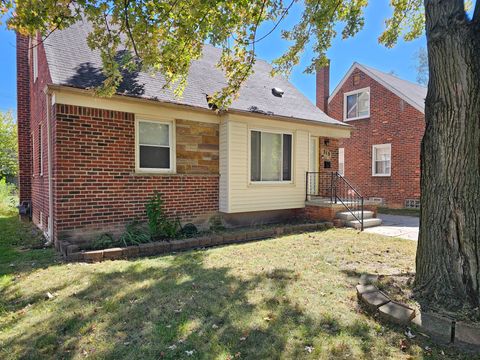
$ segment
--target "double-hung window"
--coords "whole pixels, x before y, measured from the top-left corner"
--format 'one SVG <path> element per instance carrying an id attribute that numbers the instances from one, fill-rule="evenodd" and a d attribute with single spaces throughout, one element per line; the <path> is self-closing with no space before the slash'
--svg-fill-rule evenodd
<path id="1" fill-rule="evenodd" d="M 39 124 L 38 148 L 38 153 L 39 151 L 38 158 L 39 164 L 38 169 L 39 167 L 40 176 L 43 176 L 43 126 Z"/>
<path id="2" fill-rule="evenodd" d="M 251 163 L 250 180 L 253 182 L 290 182 L 292 179 L 292 134 L 284 133 L 280 133 L 252 130 L 250 134 L 251 152 Z"/>
<path id="3" fill-rule="evenodd" d="M 372 150 L 372 176 L 391 176 L 391 144 L 382 144 L 380 145 L 373 145 Z"/>
<path id="4" fill-rule="evenodd" d="M 361 119 L 366 118 L 370 116 L 370 89 L 368 88 L 357 90 L 350 92 L 344 94 L 344 120 L 347 121 Z"/>
<path id="5" fill-rule="evenodd" d="M 173 148 L 172 123 L 168 122 L 163 122 L 143 120 L 137 120 L 136 132 L 137 146 L 136 153 L 137 159 L 137 170 L 149 172 L 173 172 Z"/>

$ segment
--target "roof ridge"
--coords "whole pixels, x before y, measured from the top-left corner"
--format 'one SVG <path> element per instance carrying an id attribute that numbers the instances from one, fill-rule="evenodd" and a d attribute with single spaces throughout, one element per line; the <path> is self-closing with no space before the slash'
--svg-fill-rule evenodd
<path id="1" fill-rule="evenodd" d="M 354 64 L 357 64 L 370 70 L 378 71 L 379 72 L 385 75 L 394 77 L 399 80 L 407 82 L 413 85 L 414 85 L 427 89 L 427 87 L 420 84 L 416 82 L 405 79 L 395 74 L 388 73 L 384 71 L 374 67 L 360 63 L 356 61 L 355 60 Z"/>

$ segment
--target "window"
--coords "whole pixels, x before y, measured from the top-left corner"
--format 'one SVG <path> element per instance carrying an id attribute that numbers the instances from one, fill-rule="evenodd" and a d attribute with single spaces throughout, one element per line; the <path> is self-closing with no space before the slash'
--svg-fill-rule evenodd
<path id="1" fill-rule="evenodd" d="M 42 149 L 43 135 L 43 126 L 41 125 L 39 125 L 39 129 L 38 148 L 38 159 L 39 163 L 38 168 L 40 172 L 40 176 L 43 176 L 43 153 Z"/>
<path id="2" fill-rule="evenodd" d="M 251 131 L 251 182 L 257 182 L 280 181 L 292 181 L 292 134 L 275 133 L 259 131 Z"/>
<path id="3" fill-rule="evenodd" d="M 33 81 L 35 82 L 38 76 L 38 44 L 36 36 L 32 39 L 31 45 L 32 47 L 32 58 L 33 76 Z"/>
<path id="4" fill-rule="evenodd" d="M 372 176 L 391 176 L 391 144 L 383 144 L 381 145 L 373 145 L 372 154 Z"/>
<path id="5" fill-rule="evenodd" d="M 35 145 L 35 140 L 34 133 L 32 130 L 31 135 L 31 158 L 30 158 L 32 170 L 32 176 L 36 175 L 35 174 L 35 152 L 36 154 Z"/>
<path id="6" fill-rule="evenodd" d="M 358 90 L 344 94 L 344 119 L 347 121 L 359 119 L 366 118 L 370 116 L 370 91 L 369 87 L 364 89 Z"/>
<path id="7" fill-rule="evenodd" d="M 344 176 L 345 170 L 345 161 L 344 152 L 344 148 L 339 148 L 338 151 L 338 171 L 341 176 Z"/>
<path id="8" fill-rule="evenodd" d="M 172 129 L 172 123 L 168 122 L 149 121 L 139 120 L 137 123 L 137 132 L 136 136 L 137 142 L 137 170 L 159 172 L 173 172 Z"/>
<path id="9" fill-rule="evenodd" d="M 405 207 L 408 208 L 419 209 L 420 207 L 420 200 L 418 199 L 406 199 L 405 202 Z"/>

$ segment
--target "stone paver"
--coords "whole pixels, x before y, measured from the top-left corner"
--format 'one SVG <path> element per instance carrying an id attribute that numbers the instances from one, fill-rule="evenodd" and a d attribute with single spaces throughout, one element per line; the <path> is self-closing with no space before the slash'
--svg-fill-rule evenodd
<path id="1" fill-rule="evenodd" d="M 374 292 L 369 292 L 361 294 L 360 297 L 361 300 L 366 306 L 370 311 L 375 311 L 381 306 L 389 302 L 390 300 L 387 296 L 380 291 L 376 291 Z"/>
<path id="2" fill-rule="evenodd" d="M 418 313 L 415 317 L 411 322 L 420 328 L 419 329 L 438 341 L 445 343 L 449 343 L 451 339 L 451 335 L 452 321 L 437 315 L 428 313 Z"/>
<path id="3" fill-rule="evenodd" d="M 396 237 L 408 239 L 413 240 L 418 240 L 419 226 L 419 218 L 410 216 L 391 215 L 385 214 L 379 214 L 376 216 L 382 220 L 382 225 L 370 228 L 363 230 L 366 232 L 378 234 L 391 237 Z"/>
<path id="4" fill-rule="evenodd" d="M 373 292 L 378 291 L 378 288 L 373 285 L 364 285 L 360 284 L 356 286 L 357 294 L 359 296 L 360 296 L 365 293 Z"/>
<path id="5" fill-rule="evenodd" d="M 107 260 L 113 260 L 122 258 L 123 252 L 122 248 L 111 248 L 109 249 L 105 249 L 104 252 L 104 259 Z"/>
<path id="6" fill-rule="evenodd" d="M 412 309 L 402 304 L 392 301 L 378 308 L 380 318 L 389 321 L 394 322 L 401 325 L 405 325 L 409 323 L 413 319 L 415 315 L 415 311 Z"/>
<path id="7" fill-rule="evenodd" d="M 455 342 L 460 342 L 464 344 L 469 345 L 480 346 L 480 327 L 476 327 L 462 322 L 457 322 L 455 328 Z"/>

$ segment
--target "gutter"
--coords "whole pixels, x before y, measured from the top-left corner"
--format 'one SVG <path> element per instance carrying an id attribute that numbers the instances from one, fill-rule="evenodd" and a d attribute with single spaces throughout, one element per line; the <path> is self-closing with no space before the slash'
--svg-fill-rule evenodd
<path id="1" fill-rule="evenodd" d="M 201 111 L 201 112 L 220 117 L 225 114 L 235 114 L 259 118 L 291 122 L 294 123 L 301 123 L 309 125 L 314 125 L 350 131 L 353 131 L 353 126 L 339 121 L 339 124 L 329 123 L 320 121 L 298 118 L 284 116 L 272 114 L 273 115 L 264 114 L 257 112 L 253 112 L 245 110 L 233 109 L 222 110 L 216 111 L 197 106 L 182 104 L 174 102 L 164 101 L 118 94 L 116 94 L 111 97 L 112 99 L 123 100 L 153 104 L 158 104 L 169 107 L 179 109 Z M 64 85 L 49 84 L 47 85 L 49 92 L 62 91 L 93 96 L 95 95 L 93 90 Z"/>
<path id="2" fill-rule="evenodd" d="M 47 87 L 45 87 L 46 103 L 46 113 L 47 135 L 47 148 L 48 170 L 48 202 L 49 206 L 48 227 L 48 231 L 46 235 L 47 241 L 45 246 L 49 246 L 53 244 L 53 218 L 54 214 L 53 209 L 53 181 L 52 177 L 53 175 L 52 152 L 51 120 L 51 94 Z"/>

